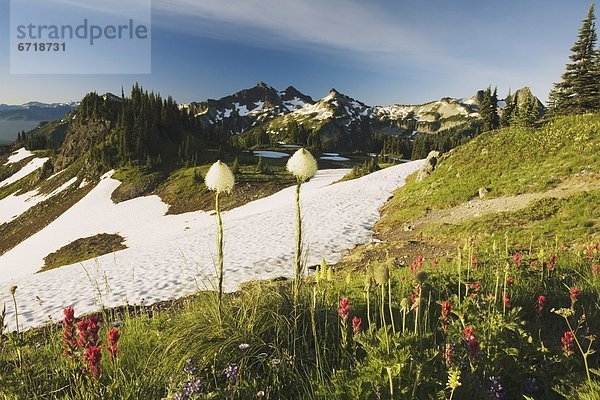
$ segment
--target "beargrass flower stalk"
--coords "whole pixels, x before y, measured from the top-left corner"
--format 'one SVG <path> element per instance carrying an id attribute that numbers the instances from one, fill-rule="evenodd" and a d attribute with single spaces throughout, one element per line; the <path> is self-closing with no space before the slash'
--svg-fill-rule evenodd
<path id="1" fill-rule="evenodd" d="M 374 276 L 375 282 L 379 285 L 381 290 L 380 305 L 380 319 L 383 326 L 386 326 L 385 309 L 385 287 L 388 282 L 390 278 L 389 274 L 389 270 L 385 264 L 380 264 L 382 265 L 378 265 L 374 272 L 375 272 Z"/>
<path id="2" fill-rule="evenodd" d="M 390 319 L 391 319 L 392 331 L 395 336 L 396 332 L 394 318 L 392 304 L 392 283 L 390 278 L 388 281 L 388 300 Z"/>
<path id="3" fill-rule="evenodd" d="M 317 373 L 320 379 L 322 378 L 321 374 L 320 351 L 317 330 L 316 318 L 317 296 L 317 288 L 313 286 L 313 293 L 310 311 L 311 313 L 311 321 L 313 338 L 315 349 L 315 357 Z"/>
<path id="4" fill-rule="evenodd" d="M 288 160 L 286 167 L 289 172 L 296 177 L 297 182 L 296 191 L 296 242 L 295 265 L 294 303 L 296 306 L 298 303 L 298 299 L 301 281 L 300 280 L 302 273 L 302 224 L 300 202 L 300 197 L 301 187 L 303 183 L 314 176 L 317 171 L 317 162 L 308 150 L 301 148 Z"/>
<path id="5" fill-rule="evenodd" d="M 406 329 L 406 317 L 407 313 L 409 310 L 409 302 L 408 298 L 404 298 L 401 300 L 402 318 L 402 332 L 404 333 Z"/>
<path id="6" fill-rule="evenodd" d="M 215 192 L 215 208 L 218 228 L 217 235 L 218 266 L 217 270 L 218 308 L 219 317 L 221 316 L 222 306 L 223 282 L 223 266 L 224 262 L 223 253 L 223 227 L 219 202 L 219 197 L 220 193 L 226 193 L 230 192 L 234 185 L 235 181 L 235 177 L 227 165 L 219 160 L 212 165 L 205 176 L 205 182 L 208 189 Z"/>
<path id="7" fill-rule="evenodd" d="M 15 315 L 16 331 L 18 335 L 19 333 L 19 329 L 18 310 L 16 298 L 16 294 L 17 286 L 14 285 L 10 287 L 9 292 L 10 293 L 13 300 Z"/>
<path id="8" fill-rule="evenodd" d="M 371 326 L 370 304 L 370 295 L 371 279 L 369 275 L 368 274 L 365 278 L 365 288 L 364 286 L 366 302 L 367 310 L 367 321 L 369 326 Z"/>
<path id="9" fill-rule="evenodd" d="M 380 285 L 381 290 L 380 305 L 380 312 L 381 322 L 384 330 L 387 348 L 388 353 L 389 355 L 390 349 L 389 345 L 390 341 L 388 335 L 387 325 L 385 313 L 385 305 L 386 301 L 385 290 L 386 285 L 390 279 L 389 270 L 386 264 L 382 264 L 375 269 L 375 280 L 378 285 Z M 389 316 L 393 319 L 392 315 Z"/>
<path id="10" fill-rule="evenodd" d="M 388 377 L 389 386 L 391 398 L 392 397 L 393 399 L 394 395 L 393 384 L 392 367 L 388 366 L 386 366 L 386 370 Z"/>
<path id="11" fill-rule="evenodd" d="M 419 316 L 421 308 L 420 306 L 421 304 L 421 296 L 422 292 L 421 285 L 417 285 L 417 291 L 415 299 L 413 304 L 413 308 L 415 311 L 415 319 L 414 330 L 415 336 L 418 332 L 419 322 Z"/>
<path id="12" fill-rule="evenodd" d="M 510 265 L 506 264 L 504 271 L 505 272 L 504 279 L 503 298 L 502 296 L 503 302 L 503 315 L 505 315 L 507 306 L 510 306 L 510 302 L 507 303 L 507 295 L 508 297 L 507 290 L 507 282 L 509 270 L 509 266 Z"/>
<path id="13" fill-rule="evenodd" d="M 452 400 L 455 391 L 460 385 L 461 387 L 460 377 L 461 373 L 460 369 L 456 368 L 451 368 L 448 372 L 448 378 L 447 387 L 451 390 L 451 394 L 449 399 Z"/>
<path id="14" fill-rule="evenodd" d="M 458 250 L 458 269 L 457 267 L 458 273 L 458 299 L 457 299 L 460 306 L 461 300 L 461 272 L 462 254 L 460 248 Z"/>

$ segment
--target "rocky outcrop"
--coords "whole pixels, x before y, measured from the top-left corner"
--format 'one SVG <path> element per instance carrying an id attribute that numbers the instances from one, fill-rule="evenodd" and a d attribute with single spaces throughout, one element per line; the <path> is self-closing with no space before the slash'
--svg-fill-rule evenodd
<path id="1" fill-rule="evenodd" d="M 423 166 L 419 171 L 417 177 L 417 182 L 421 182 L 431 174 L 434 170 L 437 164 L 440 155 L 439 151 L 431 151 L 428 155 Z"/>

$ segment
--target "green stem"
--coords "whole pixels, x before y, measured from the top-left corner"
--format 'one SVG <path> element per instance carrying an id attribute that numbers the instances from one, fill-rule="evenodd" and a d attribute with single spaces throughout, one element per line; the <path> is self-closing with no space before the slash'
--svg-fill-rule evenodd
<path id="1" fill-rule="evenodd" d="M 390 354 L 390 341 L 388 335 L 386 320 L 385 315 L 385 286 L 382 282 L 381 287 L 381 310 L 382 322 L 385 335 L 387 351 L 388 354 Z"/>
<path id="2" fill-rule="evenodd" d="M 12 296 L 14 305 L 15 315 L 16 328 L 17 336 L 19 333 L 19 328 L 18 311 L 16 298 L 14 293 L 12 293 Z"/>
<path id="3" fill-rule="evenodd" d="M 392 399 L 394 394 L 393 387 L 393 381 L 391 372 L 391 368 L 390 367 L 386 367 L 388 378 L 390 391 L 390 395 L 392 396 Z"/>
<path id="4" fill-rule="evenodd" d="M 322 375 L 320 359 L 320 350 L 318 342 L 317 328 L 316 323 L 316 317 L 317 295 L 317 291 L 316 286 L 313 290 L 313 298 L 311 310 L 311 318 L 313 338 L 315 347 L 315 356 L 317 373 L 320 381 L 322 380 Z"/>
<path id="5" fill-rule="evenodd" d="M 219 192 L 216 192 L 215 199 L 215 206 L 218 228 L 217 240 L 218 258 L 218 269 L 217 273 L 218 283 L 218 310 L 219 318 L 221 318 L 222 312 L 222 305 L 223 283 L 223 267 L 224 263 L 223 250 L 223 227 L 219 203 Z"/>
<path id="6" fill-rule="evenodd" d="M 592 343 L 591 341 L 587 352 L 584 352 L 580 342 L 579 341 L 577 337 L 576 333 L 573 329 L 568 319 L 565 316 L 565 320 L 569 329 L 572 333 L 575 340 L 575 342 L 581 354 L 583 359 L 587 377 L 590 386 L 592 382 L 589 367 L 587 358 L 590 353 L 590 350 Z"/>
<path id="7" fill-rule="evenodd" d="M 302 226 L 301 217 L 300 200 L 301 182 L 298 182 L 296 189 L 296 242 L 295 265 L 295 274 L 294 297 L 294 302 L 297 306 L 301 280 L 300 282 L 302 270 L 301 264 L 302 248 Z"/>
<path id="8" fill-rule="evenodd" d="M 371 324 L 370 305 L 370 289 L 368 286 L 365 292 L 367 309 L 367 317 L 368 325 L 370 328 Z"/>
<path id="9" fill-rule="evenodd" d="M 388 282 L 388 297 L 389 311 L 393 333 L 396 334 L 396 332 L 394 320 L 392 305 L 392 295 L 391 276 Z"/>
<path id="10" fill-rule="evenodd" d="M 461 300 L 461 271 L 462 255 L 459 248 L 458 261 L 458 302 L 460 306 Z"/>

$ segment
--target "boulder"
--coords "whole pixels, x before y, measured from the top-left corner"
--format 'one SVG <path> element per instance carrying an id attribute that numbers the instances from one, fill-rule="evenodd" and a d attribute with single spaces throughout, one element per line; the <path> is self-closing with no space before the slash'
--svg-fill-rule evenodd
<path id="1" fill-rule="evenodd" d="M 419 171 L 417 177 L 417 182 L 421 182 L 428 176 L 432 173 L 436 166 L 440 155 L 439 151 L 430 151 L 426 159 L 423 167 Z"/>

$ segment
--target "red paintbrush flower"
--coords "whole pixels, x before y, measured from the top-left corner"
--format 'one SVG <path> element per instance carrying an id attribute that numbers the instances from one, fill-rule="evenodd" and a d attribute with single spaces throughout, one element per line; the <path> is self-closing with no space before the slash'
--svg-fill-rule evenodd
<path id="1" fill-rule="evenodd" d="M 581 293 L 580 289 L 576 287 L 572 287 L 570 290 L 570 296 L 572 304 L 573 306 L 576 301 Z"/>
<path id="2" fill-rule="evenodd" d="M 75 325 L 74 309 L 70 306 L 63 310 L 64 318 L 62 322 L 63 327 L 62 340 L 64 345 L 64 349 L 63 353 L 64 355 L 73 359 L 77 350 L 76 328 Z"/>
<path id="3" fill-rule="evenodd" d="M 566 355 L 569 356 L 573 354 L 574 353 L 573 348 L 574 350 L 574 339 L 575 339 L 574 335 L 572 331 L 566 331 L 561 338 L 562 348 Z"/>
<path id="4" fill-rule="evenodd" d="M 507 292 L 503 297 L 504 304 L 505 308 L 510 308 L 511 306 L 511 301 L 510 296 Z"/>
<path id="5" fill-rule="evenodd" d="M 446 331 L 449 325 L 450 321 L 450 314 L 452 307 L 451 303 L 448 301 L 443 301 L 441 304 L 441 314 L 440 318 L 444 331 Z"/>
<path id="6" fill-rule="evenodd" d="M 339 302 L 339 306 L 338 313 L 344 322 L 348 319 L 351 308 L 349 302 L 349 298 L 345 297 Z"/>
<path id="7" fill-rule="evenodd" d="M 120 338 L 120 331 L 117 329 L 113 328 L 108 332 L 107 345 L 107 350 L 109 354 L 110 360 L 114 362 L 114 361 L 118 354 L 119 349 L 118 348 L 118 342 Z"/>
<path id="8" fill-rule="evenodd" d="M 517 266 L 521 266 L 522 265 L 522 261 L 520 252 L 516 252 L 513 257 L 513 259 Z"/>
<path id="9" fill-rule="evenodd" d="M 545 306 L 547 300 L 545 296 L 543 295 L 539 295 L 538 297 L 537 304 L 535 310 L 536 315 L 539 317 L 541 317 L 541 315 Z"/>
<path id="10" fill-rule="evenodd" d="M 352 325 L 353 333 L 356 335 L 360 334 L 361 332 L 362 319 L 359 317 L 355 316 L 352 320 Z"/>
<path id="11" fill-rule="evenodd" d="M 101 349 L 97 346 L 92 346 L 85 349 L 84 353 L 83 358 L 88 370 L 96 380 L 99 378 L 101 371 L 100 365 L 102 356 Z"/>

